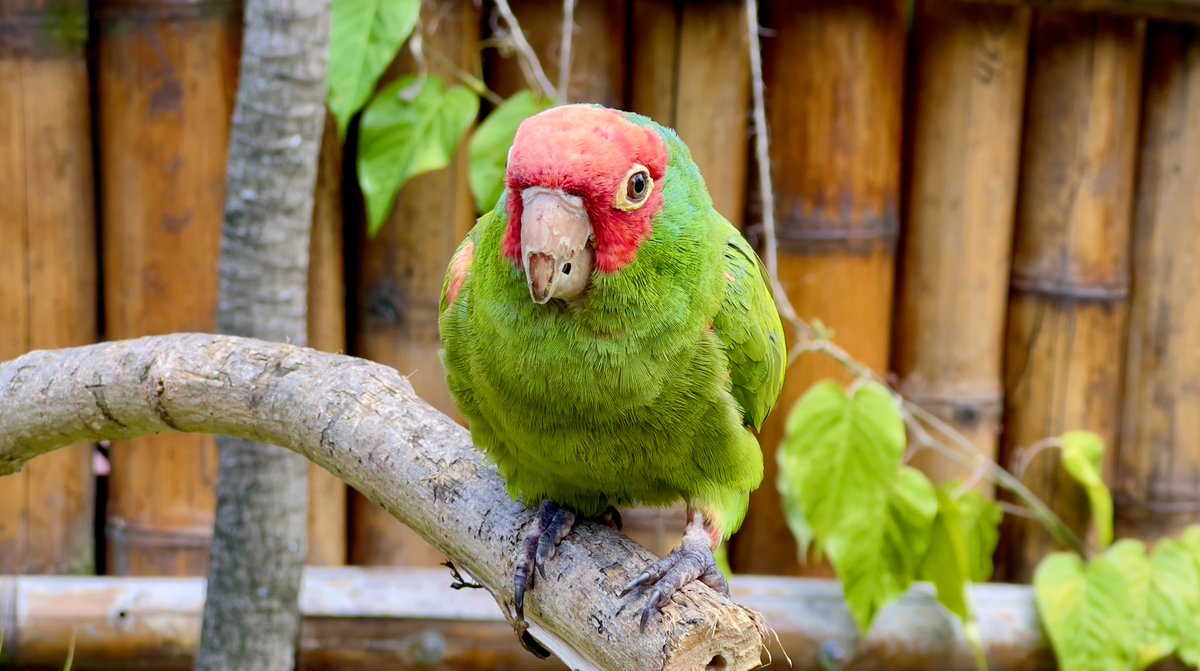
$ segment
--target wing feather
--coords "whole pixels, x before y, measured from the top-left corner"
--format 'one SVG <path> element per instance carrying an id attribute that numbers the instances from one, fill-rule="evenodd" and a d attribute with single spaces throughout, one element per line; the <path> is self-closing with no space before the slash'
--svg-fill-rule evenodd
<path id="1" fill-rule="evenodd" d="M 745 423 L 758 431 L 776 403 L 781 391 L 786 363 L 786 348 L 781 321 L 775 304 L 772 286 L 762 262 L 743 236 L 726 221 L 721 221 L 729 230 L 724 251 L 726 287 L 726 295 L 713 322 L 713 328 L 724 347 L 731 369 L 732 394 L 741 407 Z"/>

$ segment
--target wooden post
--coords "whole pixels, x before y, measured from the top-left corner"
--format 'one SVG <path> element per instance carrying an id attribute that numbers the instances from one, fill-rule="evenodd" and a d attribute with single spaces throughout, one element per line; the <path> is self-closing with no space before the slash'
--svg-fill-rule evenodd
<path id="1" fill-rule="evenodd" d="M 1117 442 L 1122 360 L 1127 311 L 1130 234 L 1140 98 L 1144 23 L 1132 18 L 1043 11 L 1034 20 L 1010 291 L 1005 375 L 1004 462 L 1009 469 L 1024 470 L 1023 481 L 1083 538 L 1091 519 L 1085 493 L 1062 468 L 1058 453 L 1050 450 L 1029 461 L 1028 448 L 1041 439 L 1079 428 L 1098 432 L 1111 447 Z M 1015 516 L 1007 516 L 1001 564 L 1009 581 L 1029 581 L 1040 559 L 1058 547 L 1040 523 Z"/>
<path id="2" fill-rule="evenodd" d="M 1116 468 L 1116 534 L 1152 539 L 1175 532 L 1200 518 L 1200 441 L 1200 390 L 1195 381 L 1200 378 L 1200 305 L 1196 295 L 1200 282 L 1200 175 L 1200 59 L 1200 26 L 1151 23 L 1147 37 L 1147 67 L 1133 251 L 1133 275 L 1121 435 Z"/>
<path id="3" fill-rule="evenodd" d="M 355 354 L 390 365 L 407 376 L 420 396 L 440 410 L 457 418 L 438 355 L 440 344 L 437 328 L 438 303 L 448 260 L 473 223 L 475 215 L 467 178 L 466 148 L 464 144 L 448 168 L 413 178 L 398 194 L 394 211 L 375 239 L 360 239 L 360 262 L 358 322 Z M 436 565 L 446 558 L 372 502 L 354 492 L 351 498 L 350 560 L 356 564 Z M 473 4 L 446 0 L 424 7 L 426 22 L 437 16 L 437 28 L 424 34 L 426 49 L 436 50 L 466 71 L 476 67 L 480 36 L 480 16 Z M 430 70 L 455 85 L 455 75 L 430 60 Z M 393 69 L 412 68 L 411 61 L 405 55 Z"/>
<path id="4" fill-rule="evenodd" d="M 942 417 L 970 439 L 984 456 L 995 459 L 1000 424 L 1002 389 L 1001 374 L 1029 24 L 1028 9 L 924 0 L 917 3 L 914 21 L 915 72 L 909 129 L 911 145 L 902 271 L 899 280 L 895 368 L 903 394 Z M 936 481 L 970 480 L 975 474 L 931 450 L 921 450 L 912 461 Z M 991 493 L 986 480 L 979 487 Z"/>
<path id="5" fill-rule="evenodd" d="M 89 86 L 84 52 L 87 30 L 87 3 L 82 0 L 14 0 L 0 9 L 0 359 L 15 357 L 29 350 L 86 344 L 96 339 L 97 270 Z M 39 458 L 22 473 L 0 479 L 0 573 L 90 573 L 94 568 L 92 445 L 83 445 Z"/>
<path id="6" fill-rule="evenodd" d="M 310 248 L 308 311 L 308 345 L 316 349 L 337 353 L 346 352 L 346 331 L 343 226 L 343 150 L 332 115 L 327 114 L 319 159 Z M 309 475 L 308 565 L 340 565 L 347 561 L 347 531 L 346 527 L 348 491 L 342 481 L 322 468 L 312 464 Z"/>
<path id="7" fill-rule="evenodd" d="M 897 0 L 808 0 L 801 2 L 778 0 L 764 4 L 768 12 L 763 22 L 776 36 L 764 41 L 764 72 L 777 205 L 780 279 L 801 319 L 820 320 L 833 329 L 837 342 L 874 369 L 884 371 L 887 367 L 893 286 L 894 248 L 898 227 L 904 46 L 904 3 Z M 732 547 L 731 561 L 735 571 L 755 573 L 798 573 L 803 569 L 777 499 L 775 457 L 788 409 L 812 384 L 826 377 L 845 377 L 840 366 L 821 356 L 803 356 L 789 369 L 780 402 L 759 437 L 766 457 L 766 476 L 762 487 L 752 495 L 750 512 Z"/>
<path id="8" fill-rule="evenodd" d="M 240 11 L 231 0 L 102 0 L 97 7 L 99 155 L 103 229 L 106 337 L 114 339 L 176 331 L 208 331 L 215 330 L 218 258 L 224 194 L 226 155 L 240 44 Z M 108 571 L 117 574 L 206 574 L 214 509 L 216 453 L 212 437 L 164 435 L 113 444 L 108 527 Z"/>
<path id="9" fill-rule="evenodd" d="M 566 99 L 571 102 L 591 102 L 619 108 L 625 103 L 627 0 L 578 0 L 574 14 L 575 28 L 572 41 L 571 78 Z M 562 3 L 537 0 L 509 0 L 509 4 L 553 85 L 559 85 L 559 60 L 563 30 Z M 531 87 L 521 70 L 516 53 L 504 58 L 491 59 L 488 76 L 489 87 L 506 97 L 517 91 Z"/>
<path id="10" fill-rule="evenodd" d="M 633 49 L 629 69 L 630 109 L 673 127 L 687 144 L 704 178 L 717 210 L 741 229 L 744 216 L 748 141 L 746 133 L 750 114 L 749 68 L 744 3 L 739 0 L 719 0 L 695 3 L 675 3 L 667 0 L 635 1 L 631 23 Z"/>

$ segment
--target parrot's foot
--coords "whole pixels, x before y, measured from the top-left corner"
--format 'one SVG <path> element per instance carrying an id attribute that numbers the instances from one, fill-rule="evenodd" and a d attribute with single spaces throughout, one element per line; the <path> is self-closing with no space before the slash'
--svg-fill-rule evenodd
<path id="1" fill-rule="evenodd" d="M 675 592 L 692 580 L 698 580 L 724 595 L 730 595 L 728 584 L 717 565 L 713 553 L 713 537 L 719 538 L 704 520 L 702 514 L 697 513 L 692 514 L 682 542 L 666 557 L 655 562 L 622 589 L 619 596 L 624 596 L 636 589 L 653 585 L 648 601 L 641 614 L 640 627 L 643 632 L 651 616 L 667 605 Z"/>
<path id="2" fill-rule="evenodd" d="M 602 522 L 619 531 L 623 529 L 623 522 L 621 514 L 617 508 L 613 506 L 609 506 L 605 512 L 600 518 Z"/>
<path id="3" fill-rule="evenodd" d="M 575 519 L 574 513 L 548 501 L 543 501 L 522 547 L 515 570 L 514 604 L 516 616 L 514 627 L 529 650 L 539 657 L 545 658 L 549 654 L 538 645 L 536 650 L 526 642 L 527 636 L 523 634 L 527 626 L 523 616 L 523 605 L 525 593 L 533 588 L 535 577 L 534 568 L 544 579 L 545 575 L 544 562 L 554 556 L 558 545 L 571 530 Z"/>

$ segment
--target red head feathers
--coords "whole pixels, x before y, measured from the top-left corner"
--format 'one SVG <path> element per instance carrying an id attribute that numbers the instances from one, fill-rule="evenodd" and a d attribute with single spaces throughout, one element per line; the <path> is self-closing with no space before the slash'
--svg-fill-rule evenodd
<path id="1" fill-rule="evenodd" d="M 596 270 L 608 273 L 617 271 L 633 260 L 639 246 L 650 235 L 652 217 L 662 208 L 662 189 L 668 158 L 666 144 L 655 130 L 634 124 L 616 110 L 580 105 L 570 105 L 550 109 L 526 120 L 517 132 L 508 160 L 506 209 L 509 219 L 503 249 L 506 256 L 521 265 L 521 220 L 523 208 L 522 192 L 531 186 L 559 190 L 583 200 L 593 231 Z"/>

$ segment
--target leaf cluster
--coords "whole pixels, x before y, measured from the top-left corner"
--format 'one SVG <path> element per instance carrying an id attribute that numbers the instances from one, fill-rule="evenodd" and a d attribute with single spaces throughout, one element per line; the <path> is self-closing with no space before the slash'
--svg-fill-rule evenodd
<path id="1" fill-rule="evenodd" d="M 1089 559 L 1068 551 L 1050 554 L 1040 562 L 1033 578 L 1039 612 L 1056 654 L 1061 670 L 1092 669 L 1119 671 L 1140 670 L 1175 653 L 1189 666 L 1200 667 L 1200 526 L 1191 526 L 1178 537 L 1160 540 L 1149 554 L 1143 541 L 1125 538 L 1112 545 L 1113 514 L 1112 497 L 1100 474 L 1105 445 L 1097 435 L 1071 431 L 1060 439 L 1064 468 L 1082 485 L 1090 501 L 1097 540 L 1097 553 Z"/>
<path id="2" fill-rule="evenodd" d="M 919 471 L 903 464 L 907 441 L 905 425 L 892 392 L 879 383 L 867 381 L 846 392 L 839 384 L 827 381 L 814 386 L 792 409 L 787 420 L 785 437 L 778 453 L 778 483 L 788 521 L 805 557 L 811 545 L 827 557 L 843 582 L 847 606 L 861 631 L 866 632 L 880 611 L 906 593 L 915 580 L 927 580 L 935 585 L 938 600 L 967 626 L 968 635 L 974 630 L 966 587 L 972 582 L 986 581 L 992 574 L 991 556 L 997 542 L 1001 510 L 978 492 L 952 482 L 937 487 Z"/>
<path id="3" fill-rule="evenodd" d="M 420 0 L 333 0 L 328 105 L 342 139 L 346 139 L 352 119 L 362 111 L 357 142 L 357 175 L 366 202 L 368 235 L 374 237 L 386 222 L 401 188 L 415 176 L 447 167 L 480 114 L 480 81 L 464 75 L 473 86 L 451 85 L 423 68 L 376 91 L 380 79 L 407 42 L 421 44 L 413 35 L 420 19 Z M 529 91 L 520 91 L 499 105 L 478 125 L 468 142 L 468 177 L 476 208 L 482 213 L 492 209 L 501 195 L 507 153 L 521 121 L 553 105 L 552 101 L 537 98 Z"/>
<path id="4" fill-rule="evenodd" d="M 827 556 L 842 581 L 847 606 L 864 635 L 882 609 L 902 596 L 916 580 L 931 581 L 941 604 L 963 622 L 965 635 L 975 648 L 980 666 L 984 665 L 978 627 L 973 623 L 967 587 L 989 579 L 1003 510 L 977 491 L 953 482 L 935 486 L 922 473 L 904 464 L 908 435 L 897 397 L 888 387 L 868 380 L 846 389 L 829 380 L 813 386 L 791 409 L 778 455 L 778 483 L 788 524 L 797 540 L 802 560 L 812 548 Z M 1086 492 L 1093 515 L 1095 555 L 1089 559 L 1071 551 L 1051 554 L 1040 562 L 1033 581 L 1038 609 L 1062 670 L 1137 671 L 1175 653 L 1190 666 L 1200 665 L 1200 526 L 1191 527 L 1178 537 L 1161 541 L 1149 553 L 1143 542 L 1126 539 L 1113 544 L 1113 502 L 1102 476 L 1104 441 L 1093 433 L 1076 430 L 1049 442 L 1060 449 L 1064 468 Z"/>

